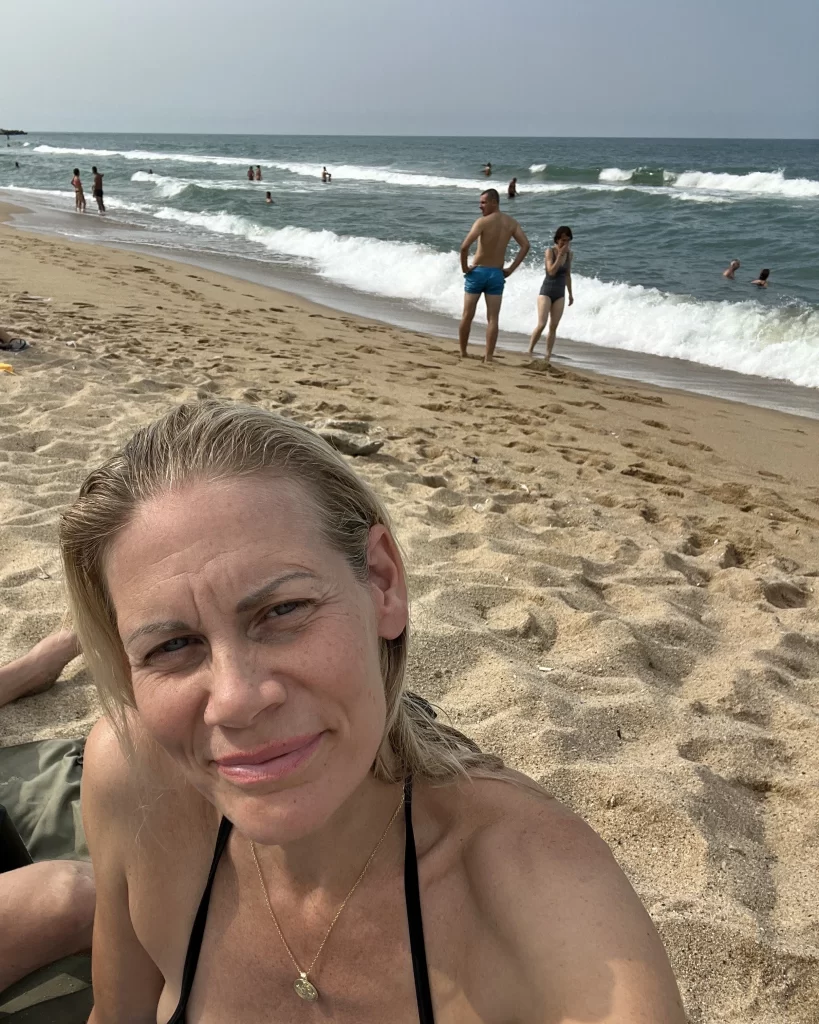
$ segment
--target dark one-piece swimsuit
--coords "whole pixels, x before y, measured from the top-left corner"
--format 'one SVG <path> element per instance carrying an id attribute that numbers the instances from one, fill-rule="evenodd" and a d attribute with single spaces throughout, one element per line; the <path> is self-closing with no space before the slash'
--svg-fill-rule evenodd
<path id="1" fill-rule="evenodd" d="M 412 822 L 412 780 L 409 776 L 404 783 L 405 852 L 404 873 L 404 886 L 411 955 L 420 1024 L 434 1024 L 434 1019 L 423 930 L 416 850 Z M 229 820 L 223 817 L 220 823 L 210 870 L 193 925 L 185 959 L 179 1004 L 167 1024 L 185 1024 L 187 1005 L 191 994 L 205 929 L 211 893 L 219 862 L 233 826 Z"/>
<path id="2" fill-rule="evenodd" d="M 552 300 L 552 302 L 564 298 L 566 289 L 566 276 L 570 266 L 571 256 L 570 254 L 553 276 L 546 273 L 539 294 Z"/>

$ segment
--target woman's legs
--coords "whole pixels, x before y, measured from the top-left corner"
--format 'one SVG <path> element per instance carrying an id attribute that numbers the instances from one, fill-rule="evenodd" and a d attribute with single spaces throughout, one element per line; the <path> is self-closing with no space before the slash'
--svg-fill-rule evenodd
<path id="1" fill-rule="evenodd" d="M 529 354 L 533 353 L 534 349 L 544 330 L 548 320 L 551 300 L 548 296 L 538 295 L 538 323 L 531 337 L 528 350 Z"/>
<path id="2" fill-rule="evenodd" d="M 20 658 L 4 666 L 0 666 L 0 706 L 20 697 L 41 692 L 47 689 L 57 680 L 66 664 L 79 655 L 80 649 L 76 636 L 68 630 L 56 632 L 46 637 Z"/>
<path id="3" fill-rule="evenodd" d="M 90 948 L 95 907 L 95 888 L 92 867 L 86 862 L 57 860 L 40 862 L 0 874 L 0 992 L 31 971 L 58 959 Z"/>
<path id="4" fill-rule="evenodd" d="M 547 350 L 545 358 L 547 363 L 549 363 L 556 338 L 556 331 L 564 310 L 565 304 L 565 298 L 555 299 L 551 304 L 551 314 L 549 328 L 549 332 L 547 338 Z"/>

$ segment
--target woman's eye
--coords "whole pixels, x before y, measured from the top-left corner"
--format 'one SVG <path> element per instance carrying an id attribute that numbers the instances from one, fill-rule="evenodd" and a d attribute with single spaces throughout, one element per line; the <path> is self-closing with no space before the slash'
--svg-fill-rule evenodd
<path id="1" fill-rule="evenodd" d="M 191 638 L 187 637 L 176 637 L 164 643 L 150 652 L 149 657 L 159 654 L 170 653 L 175 653 L 182 650 L 191 644 Z"/>
<path id="2" fill-rule="evenodd" d="M 271 618 L 284 616 L 289 614 L 305 604 L 303 601 L 292 601 L 276 605 L 267 611 L 267 617 Z"/>

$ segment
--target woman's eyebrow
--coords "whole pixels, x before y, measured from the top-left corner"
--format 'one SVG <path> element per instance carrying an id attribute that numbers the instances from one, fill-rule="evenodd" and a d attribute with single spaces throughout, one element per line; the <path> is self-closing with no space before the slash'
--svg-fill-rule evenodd
<path id="1" fill-rule="evenodd" d="M 240 613 L 249 610 L 257 604 L 269 597 L 285 584 L 297 579 L 317 579 L 315 574 L 305 570 L 290 572 L 274 578 L 241 600 L 235 610 Z M 191 631 L 192 626 L 180 620 L 166 620 L 145 624 L 140 626 L 133 631 L 122 641 L 125 646 L 142 637 L 160 633 L 166 633 L 182 631 Z"/>
<path id="2" fill-rule="evenodd" d="M 189 625 L 181 620 L 167 620 L 145 624 L 140 626 L 132 632 L 124 639 L 123 644 L 126 645 L 141 637 L 158 633 L 165 633 L 181 631 L 190 631 Z"/>
<path id="3" fill-rule="evenodd" d="M 237 612 L 241 613 L 249 610 L 262 601 L 271 596 L 286 583 L 299 579 L 316 579 L 315 573 L 304 570 L 287 573 L 271 580 L 249 595 L 241 600 L 236 607 Z"/>

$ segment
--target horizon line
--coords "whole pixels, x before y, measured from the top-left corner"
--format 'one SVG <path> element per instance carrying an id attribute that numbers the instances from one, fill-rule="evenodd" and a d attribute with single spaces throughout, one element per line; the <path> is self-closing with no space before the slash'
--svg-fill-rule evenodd
<path id="1" fill-rule="evenodd" d="M 787 142 L 791 141 L 808 142 L 819 142 L 819 136 L 779 136 L 687 135 L 524 135 L 514 134 L 492 135 L 457 134 L 381 133 L 360 132 L 334 133 L 310 132 L 273 132 L 209 131 L 158 131 L 142 129 L 129 131 L 93 130 L 80 129 L 74 130 L 28 129 L 23 133 L 29 136 L 38 134 L 57 135 L 123 135 L 220 136 L 280 138 L 392 138 L 447 139 L 466 139 L 551 140 L 556 141 L 584 139 L 589 140 L 606 139 L 626 141 L 704 141 Z"/>

